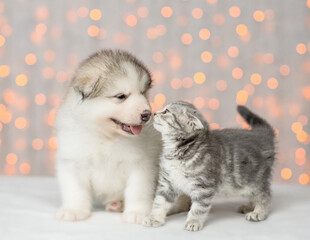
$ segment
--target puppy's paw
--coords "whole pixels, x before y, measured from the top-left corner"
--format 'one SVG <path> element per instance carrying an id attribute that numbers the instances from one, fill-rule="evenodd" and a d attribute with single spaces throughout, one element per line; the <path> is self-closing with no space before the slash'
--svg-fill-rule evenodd
<path id="1" fill-rule="evenodd" d="M 124 208 L 124 206 L 123 201 L 119 200 L 121 201 L 116 201 L 110 202 L 105 205 L 105 209 L 108 211 L 113 212 L 123 212 Z"/>
<path id="2" fill-rule="evenodd" d="M 245 217 L 247 219 L 245 220 L 256 222 L 264 220 L 267 218 L 267 214 L 253 211 L 248 213 L 247 213 Z"/>
<path id="3" fill-rule="evenodd" d="M 133 211 L 125 211 L 122 218 L 124 222 L 134 224 L 142 224 L 143 219 L 149 214 L 145 212 Z"/>
<path id="4" fill-rule="evenodd" d="M 203 228 L 203 224 L 201 224 L 197 221 L 191 220 L 192 221 L 187 221 L 185 225 L 184 229 L 188 231 L 198 231 L 202 229 Z"/>
<path id="5" fill-rule="evenodd" d="M 159 227 L 163 225 L 164 223 L 165 222 L 151 217 L 147 217 L 143 219 L 142 225 L 148 227 Z"/>
<path id="6" fill-rule="evenodd" d="M 68 221 L 79 221 L 87 219 L 91 214 L 92 213 L 88 210 L 78 209 L 62 208 L 59 208 L 61 209 L 58 209 L 55 215 L 55 217 L 57 220 Z"/>

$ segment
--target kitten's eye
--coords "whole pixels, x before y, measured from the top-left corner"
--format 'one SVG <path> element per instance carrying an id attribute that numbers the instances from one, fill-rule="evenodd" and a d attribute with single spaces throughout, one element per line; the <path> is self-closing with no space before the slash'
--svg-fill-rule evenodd
<path id="1" fill-rule="evenodd" d="M 121 94 L 117 94 L 117 95 L 113 97 L 120 99 L 120 100 L 124 100 L 128 97 L 124 94 L 120 93 Z"/>
<path id="2" fill-rule="evenodd" d="M 166 110 L 161 113 L 163 114 L 165 114 L 170 111 L 167 109 Z"/>

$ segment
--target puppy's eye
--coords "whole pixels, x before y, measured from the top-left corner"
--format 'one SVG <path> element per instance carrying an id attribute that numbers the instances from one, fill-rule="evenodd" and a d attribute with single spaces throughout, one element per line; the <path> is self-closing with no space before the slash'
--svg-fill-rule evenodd
<path id="1" fill-rule="evenodd" d="M 120 99 L 120 100 L 124 100 L 128 97 L 126 95 L 121 93 L 122 94 L 118 94 L 115 96 L 113 97 Z"/>

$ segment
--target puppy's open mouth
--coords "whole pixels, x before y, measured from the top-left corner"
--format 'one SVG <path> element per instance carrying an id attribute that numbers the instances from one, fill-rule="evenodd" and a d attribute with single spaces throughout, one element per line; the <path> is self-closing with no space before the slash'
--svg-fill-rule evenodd
<path id="1" fill-rule="evenodd" d="M 115 119 L 112 119 L 112 120 L 116 125 L 120 126 L 122 130 L 129 134 L 134 135 L 139 135 L 142 129 L 142 125 L 129 125 L 121 122 Z"/>

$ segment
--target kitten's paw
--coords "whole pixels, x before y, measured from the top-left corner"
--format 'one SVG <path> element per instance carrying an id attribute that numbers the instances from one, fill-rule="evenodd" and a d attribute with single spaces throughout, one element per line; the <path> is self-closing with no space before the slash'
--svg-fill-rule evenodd
<path id="1" fill-rule="evenodd" d="M 184 229 L 188 231 L 198 231 L 202 229 L 203 228 L 203 224 L 201 224 L 197 221 L 190 221 L 186 222 Z"/>
<path id="2" fill-rule="evenodd" d="M 142 224 L 143 219 L 149 214 L 145 212 L 133 211 L 125 211 L 123 214 L 122 218 L 124 222 L 128 223 L 137 224 Z"/>
<path id="3" fill-rule="evenodd" d="M 143 219 L 142 225 L 148 227 L 159 227 L 163 225 L 164 223 L 164 221 L 161 221 L 157 219 L 155 219 L 151 217 L 147 217 Z"/>
<path id="4" fill-rule="evenodd" d="M 88 210 L 78 209 L 62 208 L 59 208 L 61 209 L 58 209 L 55 215 L 55 217 L 57 220 L 68 221 L 79 221 L 87 219 L 91 214 L 92 213 Z"/>
<path id="5" fill-rule="evenodd" d="M 105 209 L 108 211 L 113 212 L 123 212 L 124 208 L 124 206 L 123 201 L 119 200 L 121 201 L 116 201 L 110 202 L 105 205 Z"/>
<path id="6" fill-rule="evenodd" d="M 242 205 L 238 208 L 237 212 L 238 210 L 238 214 L 239 213 L 245 214 L 250 212 L 254 210 L 254 206 L 253 208 L 252 204 L 247 204 L 249 205 Z"/>
<path id="7" fill-rule="evenodd" d="M 256 222 L 264 220 L 267 218 L 267 214 L 263 213 L 259 213 L 259 212 L 252 211 L 252 212 L 247 213 L 245 217 L 247 219 L 245 220 Z"/>

